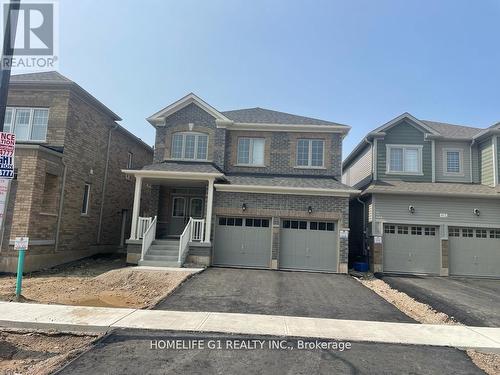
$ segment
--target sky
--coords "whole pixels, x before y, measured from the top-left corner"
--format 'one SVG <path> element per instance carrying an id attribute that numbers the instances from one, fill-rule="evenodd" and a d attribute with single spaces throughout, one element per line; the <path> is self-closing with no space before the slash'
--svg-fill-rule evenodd
<path id="1" fill-rule="evenodd" d="M 218 110 L 260 107 L 351 125 L 352 129 L 344 142 L 344 159 L 365 134 L 404 112 L 409 112 L 418 118 L 487 128 L 500 119 L 500 0 L 465 1 L 461 0 L 347 0 L 343 1 L 213 0 L 138 0 L 60 0 L 59 13 L 60 72 L 75 81 L 123 118 L 122 125 L 151 145 L 154 139 L 154 128 L 144 119 L 192 91 Z"/>

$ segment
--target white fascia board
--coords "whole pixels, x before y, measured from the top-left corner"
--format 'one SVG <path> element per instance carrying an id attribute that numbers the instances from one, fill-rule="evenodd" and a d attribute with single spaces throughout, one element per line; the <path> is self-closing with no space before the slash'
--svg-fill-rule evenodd
<path id="1" fill-rule="evenodd" d="M 164 125 L 164 119 L 169 116 L 192 103 L 194 103 L 211 115 L 217 119 L 226 122 L 231 122 L 231 120 L 229 119 L 207 103 L 193 93 L 191 93 L 152 115 L 146 119 L 149 122 L 154 126 L 160 126 Z"/>
<path id="2" fill-rule="evenodd" d="M 254 131 L 254 130 L 261 131 L 270 131 L 277 132 L 275 131 L 298 132 L 310 132 L 333 133 L 339 133 L 346 134 L 350 131 L 351 127 L 346 125 L 314 125 L 292 124 L 279 124 L 257 123 L 247 123 L 225 122 L 219 121 L 221 122 L 217 122 L 217 127 L 231 130 Z"/>
<path id="3" fill-rule="evenodd" d="M 126 174 L 148 178 L 157 178 L 174 179 L 176 178 L 190 180 L 212 180 L 216 178 L 220 178 L 224 176 L 223 173 L 214 173 L 192 172 L 164 171 L 144 170 L 125 170 L 125 169 L 121 171 Z"/>
<path id="4" fill-rule="evenodd" d="M 426 130 L 433 135 L 441 135 L 439 133 L 427 125 L 410 114 L 406 112 L 402 114 L 383 125 L 369 133 L 372 136 L 378 133 L 384 132 L 389 129 L 398 124 L 401 120 L 407 119 L 414 124 L 416 124 L 422 128 Z"/>
<path id="5" fill-rule="evenodd" d="M 356 195 L 360 193 L 360 190 L 338 189 L 313 188 L 299 187 L 264 186 L 262 185 L 240 185 L 218 184 L 214 184 L 215 189 L 219 191 L 235 192 L 256 193 L 283 194 L 325 196 L 348 197 L 352 195 Z"/>

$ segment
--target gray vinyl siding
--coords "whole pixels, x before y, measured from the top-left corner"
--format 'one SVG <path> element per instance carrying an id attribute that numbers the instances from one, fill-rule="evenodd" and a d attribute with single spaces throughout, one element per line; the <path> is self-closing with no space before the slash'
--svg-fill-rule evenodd
<path id="1" fill-rule="evenodd" d="M 472 169 L 473 183 L 480 183 L 480 165 L 479 146 L 476 144 L 472 146 Z"/>
<path id="2" fill-rule="evenodd" d="M 443 182 L 471 182 L 471 164 L 470 160 L 471 156 L 470 147 L 470 142 L 436 142 L 435 146 L 436 174 L 436 181 Z M 447 162 L 445 151 L 447 149 L 454 149 L 461 150 L 462 158 L 461 163 L 461 173 L 456 175 L 448 174 L 446 170 Z"/>
<path id="3" fill-rule="evenodd" d="M 416 128 L 412 125 L 405 121 L 404 121 L 399 124 L 389 129 L 384 139 L 379 139 L 377 142 L 377 180 L 387 180 L 396 179 L 406 181 L 432 182 L 432 152 L 431 141 L 424 141 L 424 131 Z M 386 174 L 386 146 L 391 144 L 418 145 L 423 145 L 422 156 L 422 167 L 423 175 L 410 175 Z"/>
<path id="4" fill-rule="evenodd" d="M 350 186 L 355 186 L 366 179 L 371 176 L 372 172 L 372 164 L 373 158 L 372 153 L 372 149 L 371 145 L 367 145 L 365 149 L 361 151 L 357 158 L 346 169 L 343 174 L 343 182 Z"/>
<path id="5" fill-rule="evenodd" d="M 374 209 L 375 211 L 374 218 L 377 222 L 396 223 L 409 223 L 435 225 L 452 225 L 472 227 L 492 227 L 496 228 L 500 227 L 500 217 L 497 212 L 500 212 L 500 200 L 496 199 L 456 198 L 435 197 L 394 195 L 376 194 L 375 199 L 376 203 Z M 408 210 L 409 205 L 415 206 L 415 214 L 410 214 Z M 477 208 L 481 211 L 479 216 L 473 215 L 473 210 Z M 446 218 L 440 217 L 440 214 L 448 214 Z"/>
<path id="6" fill-rule="evenodd" d="M 494 170 L 493 159 L 493 153 L 492 140 L 491 138 L 479 144 L 480 160 L 480 178 L 481 184 L 492 186 L 494 185 L 494 179 L 493 174 L 494 176 L 493 168 Z"/>
<path id="7" fill-rule="evenodd" d="M 500 137 L 497 137 L 497 171 L 499 171 L 497 174 L 497 183 L 500 183 L 500 147 L 499 148 L 500 142 Z"/>

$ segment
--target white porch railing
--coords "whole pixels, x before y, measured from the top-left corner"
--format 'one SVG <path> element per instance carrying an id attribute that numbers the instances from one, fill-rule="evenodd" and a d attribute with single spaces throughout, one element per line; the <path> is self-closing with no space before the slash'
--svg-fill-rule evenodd
<path id="1" fill-rule="evenodd" d="M 188 252 L 189 244 L 191 237 L 191 233 L 193 218 L 190 218 L 185 228 L 180 237 L 179 246 L 179 250 L 178 261 L 181 266 L 183 264 Z"/>
<path id="2" fill-rule="evenodd" d="M 144 238 L 144 235 L 146 231 L 149 227 L 153 219 L 150 217 L 138 217 L 137 228 L 137 239 L 140 239 Z"/>
<path id="3" fill-rule="evenodd" d="M 149 225 L 146 229 L 143 234 L 143 238 L 141 252 L 141 261 L 144 260 L 144 256 L 146 252 L 149 248 L 154 240 L 155 240 L 156 234 L 156 228 L 157 218 L 155 215 L 154 219 L 149 218 Z"/>
<path id="4" fill-rule="evenodd" d="M 199 241 L 199 242 L 203 241 L 204 236 L 205 224 L 205 220 L 203 219 L 195 219 L 191 218 L 192 222 L 191 235 L 190 241 L 194 242 Z"/>

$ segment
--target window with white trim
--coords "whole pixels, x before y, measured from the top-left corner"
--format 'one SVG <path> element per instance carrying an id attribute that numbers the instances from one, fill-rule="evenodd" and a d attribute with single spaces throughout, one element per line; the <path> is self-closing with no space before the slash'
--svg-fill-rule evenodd
<path id="1" fill-rule="evenodd" d="M 29 108 L 7 107 L 5 115 L 4 126 L 4 132 L 12 132 L 16 134 L 16 141 L 37 141 L 42 142 L 46 140 L 46 136 L 48 123 L 49 110 L 46 108 Z"/>
<path id="2" fill-rule="evenodd" d="M 297 158 L 296 163 L 298 167 L 304 167 L 319 168 L 324 166 L 324 140 L 320 139 L 299 139 L 297 142 Z"/>
<path id="3" fill-rule="evenodd" d="M 443 149 L 445 165 L 445 174 L 462 174 L 462 150 L 458 149 Z"/>
<path id="4" fill-rule="evenodd" d="M 387 173 L 406 174 L 422 174 L 422 146 L 416 145 L 418 146 L 387 145 Z"/>
<path id="5" fill-rule="evenodd" d="M 207 160 L 208 142 L 208 135 L 202 133 L 188 132 L 174 133 L 172 137 L 171 156 L 172 159 L 187 160 Z"/>
<path id="6" fill-rule="evenodd" d="M 244 137 L 238 139 L 237 157 L 237 164 L 241 165 L 264 166 L 265 138 L 248 138 Z"/>
<path id="7" fill-rule="evenodd" d="M 89 183 L 85 183 L 84 186 L 83 198 L 82 202 L 81 213 L 83 215 L 88 215 L 89 209 L 90 192 L 91 186 Z"/>

